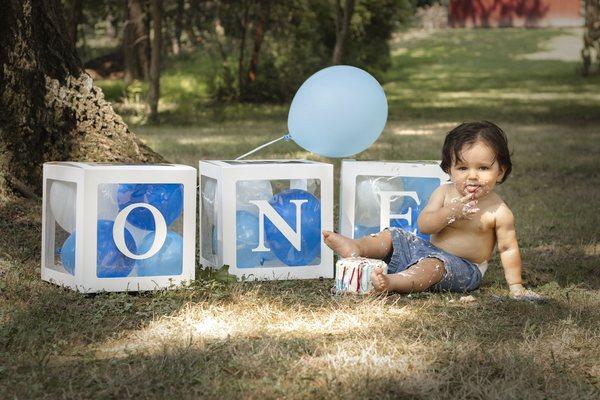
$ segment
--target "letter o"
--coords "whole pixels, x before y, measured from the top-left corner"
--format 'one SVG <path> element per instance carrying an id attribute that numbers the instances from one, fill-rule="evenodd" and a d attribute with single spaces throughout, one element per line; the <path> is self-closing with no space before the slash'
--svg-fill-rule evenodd
<path id="1" fill-rule="evenodd" d="M 155 207 L 146 203 L 136 203 L 128 206 L 121 210 L 114 221 L 113 232 L 113 239 L 118 249 L 126 256 L 136 260 L 140 260 L 149 258 L 156 254 L 163 246 L 167 235 L 167 227 L 165 219 L 159 210 Z M 145 253 L 137 255 L 131 252 L 127 247 L 125 241 L 125 227 L 126 219 L 131 211 L 140 207 L 148 209 L 153 215 L 156 229 L 153 243 L 149 250 Z"/>

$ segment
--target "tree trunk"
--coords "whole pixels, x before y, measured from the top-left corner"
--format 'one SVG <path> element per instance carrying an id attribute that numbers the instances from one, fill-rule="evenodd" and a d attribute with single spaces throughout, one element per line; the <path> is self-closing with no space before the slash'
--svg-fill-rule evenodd
<path id="1" fill-rule="evenodd" d="M 133 46 L 138 56 L 139 63 L 141 66 L 145 80 L 149 77 L 149 35 L 146 23 L 145 22 L 146 17 L 140 0 L 127 0 L 128 11 L 129 19 L 128 23 L 132 24 L 134 28 L 133 30 L 135 38 L 133 42 Z"/>
<path id="2" fill-rule="evenodd" d="M 217 17 L 214 21 L 213 26 L 216 42 L 222 64 L 223 72 L 224 87 L 227 92 L 232 92 L 235 79 L 233 74 L 227 61 L 227 53 L 225 49 L 226 39 L 225 31 L 223 27 L 219 18 Z"/>
<path id="3" fill-rule="evenodd" d="M 183 23 L 184 9 L 184 0 L 177 0 L 177 11 L 174 24 L 174 38 L 172 46 L 173 52 L 176 56 L 180 53 L 181 49 L 181 39 Z"/>
<path id="4" fill-rule="evenodd" d="M 244 87 L 244 54 L 246 43 L 248 21 L 249 5 L 246 3 L 244 3 L 244 10 L 241 22 L 241 37 L 239 50 L 238 65 L 238 86 L 241 94 Z"/>
<path id="5" fill-rule="evenodd" d="M 585 20 L 585 29 L 583 37 L 584 44 L 581 53 L 583 63 L 582 74 L 587 77 L 593 70 L 593 66 L 595 60 L 596 67 L 597 72 L 600 72 L 600 0 L 585 0 L 584 6 Z M 594 52 L 595 54 L 595 59 L 594 61 Z"/>
<path id="6" fill-rule="evenodd" d="M 70 9 L 68 11 L 69 15 L 69 19 L 67 27 L 68 27 L 68 35 L 70 39 L 74 46 L 76 45 L 77 41 L 77 36 L 78 26 L 80 21 L 82 17 L 82 6 L 83 0 L 73 0 L 69 2 Z"/>
<path id="7" fill-rule="evenodd" d="M 153 34 L 151 54 L 151 58 L 149 82 L 148 102 L 149 110 L 149 121 L 153 123 L 158 123 L 158 102 L 160 94 L 160 66 L 161 52 L 162 30 L 162 0 L 151 0 L 151 7 Z"/>
<path id="8" fill-rule="evenodd" d="M 55 160 L 98 161 L 109 162 L 160 162 L 162 158 L 138 140 L 105 99 L 102 92 L 83 70 L 74 48 L 65 31 L 64 15 L 59 0 L 11 0 L 4 3 L 0 15 L 0 58 L 3 68 L 0 74 L 0 168 L 0 196 L 9 196 L 12 192 L 41 193 L 42 169 L 43 162 Z"/>
<path id="9" fill-rule="evenodd" d="M 350 26 L 350 22 L 353 14 L 355 4 L 354 0 L 346 0 L 344 9 L 341 8 L 340 0 L 336 0 L 335 7 L 335 19 L 336 41 L 332 57 L 332 64 L 337 65 L 342 63 L 344 54 L 344 51 Z"/>
<path id="10" fill-rule="evenodd" d="M 116 19 L 111 8 L 109 10 L 106 17 L 106 34 L 109 38 L 113 39 L 117 38 L 117 34 Z"/>
<path id="11" fill-rule="evenodd" d="M 188 38 L 188 40 L 192 47 L 194 47 L 199 43 L 197 34 L 194 28 L 195 23 L 194 22 L 198 13 L 200 13 L 199 9 L 199 5 L 193 1 L 189 1 L 189 7 L 187 11 L 184 15 L 183 25 Z"/>
<path id="12" fill-rule="evenodd" d="M 256 80 L 258 69 L 258 65 L 260 49 L 264 38 L 265 28 L 266 22 L 269 16 L 270 9 L 269 8 L 269 1 L 265 3 L 261 1 L 259 3 L 259 8 L 261 12 L 255 30 L 255 34 L 253 50 L 250 62 L 248 73 L 248 78 L 249 82 L 253 82 Z"/>
<path id="13" fill-rule="evenodd" d="M 135 52 L 134 44 L 135 40 L 135 36 L 134 27 L 130 20 L 127 11 L 127 17 L 123 26 L 123 32 L 122 47 L 124 63 L 124 81 L 127 86 L 135 79 L 143 76 L 143 72 L 141 71 L 141 67 L 138 62 L 138 58 Z"/>

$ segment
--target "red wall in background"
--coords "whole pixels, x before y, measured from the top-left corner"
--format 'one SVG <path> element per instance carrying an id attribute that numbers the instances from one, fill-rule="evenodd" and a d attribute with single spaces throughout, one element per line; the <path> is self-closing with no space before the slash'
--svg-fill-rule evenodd
<path id="1" fill-rule="evenodd" d="M 448 18 L 449 26 L 454 27 L 551 27 L 584 26 L 584 19 L 580 14 L 581 0 L 451 0 L 449 4 Z"/>

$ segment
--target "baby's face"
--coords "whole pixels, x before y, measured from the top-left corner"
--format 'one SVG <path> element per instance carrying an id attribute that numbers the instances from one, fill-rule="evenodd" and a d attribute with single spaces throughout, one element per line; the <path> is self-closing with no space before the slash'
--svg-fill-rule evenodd
<path id="1" fill-rule="evenodd" d="M 473 199 L 479 199 L 491 193 L 494 187 L 502 178 L 506 169 L 500 166 L 496 159 L 496 155 L 492 149 L 483 141 L 477 141 L 470 146 L 466 146 L 462 149 L 461 156 L 462 160 L 453 160 L 450 172 L 451 178 L 458 192 L 463 196 L 471 194 Z"/>

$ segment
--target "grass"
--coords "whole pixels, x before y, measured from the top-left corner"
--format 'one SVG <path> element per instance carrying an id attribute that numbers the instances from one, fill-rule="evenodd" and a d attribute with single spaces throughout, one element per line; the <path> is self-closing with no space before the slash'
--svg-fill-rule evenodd
<path id="1" fill-rule="evenodd" d="M 598 205 L 600 194 L 600 80 L 579 78 L 577 60 L 540 59 L 530 55 L 543 54 L 554 39 L 574 34 L 568 30 L 456 30 L 418 39 L 401 38 L 394 42 L 393 66 L 384 85 L 390 104 L 389 124 L 379 141 L 357 159 L 438 159 L 444 132 L 462 120 L 489 118 L 499 123 L 508 133 L 514 152 L 514 173 L 498 190 L 515 214 L 526 282 L 549 299 L 544 305 L 508 301 L 499 260 L 495 257 L 473 302 L 461 302 L 458 294 L 424 294 L 408 296 L 362 297 L 331 296 L 331 280 L 245 283 L 226 283 L 205 273 L 189 288 L 175 291 L 82 295 L 39 281 L 40 205 L 16 202 L 0 207 L 0 333 L 0 392 L 6 398 L 407 398 L 467 398 L 596 399 L 600 394 L 600 247 Z M 163 109 L 165 126 L 132 126 L 144 141 L 171 160 L 196 166 L 198 159 L 232 158 L 284 133 L 287 105 L 238 105 L 212 106 L 200 95 L 185 102 L 203 105 L 195 110 L 175 104 Z M 294 158 L 310 156 L 292 143 L 277 143 L 258 156 Z M 166 70 L 165 76 L 183 76 L 194 68 L 183 60 L 179 71 Z"/>

